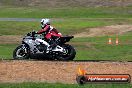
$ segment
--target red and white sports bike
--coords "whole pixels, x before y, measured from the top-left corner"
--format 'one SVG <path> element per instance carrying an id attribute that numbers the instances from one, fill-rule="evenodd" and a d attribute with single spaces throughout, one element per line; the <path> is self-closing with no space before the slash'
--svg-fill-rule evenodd
<path id="1" fill-rule="evenodd" d="M 65 44 L 65 43 L 70 41 L 70 39 L 74 38 L 74 36 L 70 36 L 56 37 L 57 38 L 53 37 L 54 42 L 55 41 L 57 45 L 54 49 L 50 50 L 52 49 L 49 49 L 50 44 L 49 46 L 49 44 L 46 40 L 46 39 L 42 37 L 43 35 L 42 36 L 34 33 L 35 32 L 31 32 L 29 33 L 23 38 L 22 43 L 22 44 L 17 47 L 14 51 L 13 54 L 13 58 L 16 59 L 26 59 L 30 58 L 35 59 L 42 59 L 57 60 L 65 60 L 65 61 L 69 60 L 73 60 L 75 58 L 76 52 L 73 46 L 69 45 L 70 44 Z M 42 41 L 43 40 L 45 41 Z"/>

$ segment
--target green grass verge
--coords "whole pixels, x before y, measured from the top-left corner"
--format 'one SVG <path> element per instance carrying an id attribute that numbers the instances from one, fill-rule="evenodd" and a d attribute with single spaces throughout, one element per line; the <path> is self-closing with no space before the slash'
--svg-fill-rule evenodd
<path id="1" fill-rule="evenodd" d="M 48 8 L 50 9 L 45 8 L 41 8 L 25 7 L 7 7 L 3 6 L 5 7 L 0 7 L 0 17 L 6 17 L 17 18 L 15 17 L 22 18 L 48 18 L 46 17 L 51 18 L 68 18 L 66 17 L 71 18 L 132 18 L 131 11 L 132 7 L 131 6 L 127 7 L 105 7 L 91 8 L 79 7 L 69 8 L 71 7 L 67 8 L 69 7 L 62 8 L 64 7 L 60 8 Z"/>
<path id="2" fill-rule="evenodd" d="M 58 29 L 63 33 L 66 34 L 71 34 L 81 30 L 82 29 L 84 29 L 88 27 L 93 27 L 102 26 L 110 24 L 112 24 L 112 22 L 109 22 L 107 23 L 103 21 L 93 21 L 83 20 L 85 21 L 77 19 L 75 20 L 65 20 L 61 22 L 57 21 L 54 21 L 52 25 L 56 27 Z M 7 21 L 9 22 L 2 22 L 4 21 L 0 22 L 0 34 L 3 35 L 22 35 L 30 31 L 34 30 L 38 31 L 36 30 L 40 30 L 40 22 L 11 22 Z"/>
<path id="3" fill-rule="evenodd" d="M 0 59 L 8 59 L 6 58 L 10 59 L 9 58 L 11 59 L 12 57 L 13 51 L 16 47 L 16 45 L 13 45 L 9 44 L 11 45 L 5 44 L 4 45 L 0 45 Z"/>
<path id="4" fill-rule="evenodd" d="M 125 61 L 132 61 L 132 48 L 131 33 L 127 34 L 119 36 L 119 40 L 120 44 L 117 46 L 116 47 L 115 43 L 111 45 L 109 45 L 107 44 L 108 38 L 108 36 L 98 37 L 94 37 L 80 38 L 76 38 L 71 41 L 77 52 L 77 54 L 75 60 L 108 60 Z M 0 58 L 2 58 L 11 59 L 12 57 L 12 53 L 15 48 L 18 45 L 0 45 Z M 113 42 L 115 42 L 116 36 L 111 36 L 113 40 Z"/>
<path id="5" fill-rule="evenodd" d="M 80 18 L 76 19 L 72 18 L 70 19 L 66 19 L 60 20 L 62 19 L 58 20 L 60 19 L 57 20 L 53 20 L 52 25 L 58 29 L 61 33 L 66 34 L 75 34 L 75 33 L 84 31 L 84 29 L 88 28 L 97 27 L 109 25 L 123 24 L 131 24 L 132 22 L 132 20 L 130 19 L 78 19 Z M 0 21 L 0 35 L 24 35 L 28 32 L 29 32 L 33 30 L 40 30 L 40 22 L 24 22 L 8 21 Z"/>
<path id="6" fill-rule="evenodd" d="M 119 38 L 121 45 L 117 46 L 114 45 L 110 46 L 105 43 L 108 41 L 108 36 L 98 37 L 79 38 L 76 38 L 71 41 L 76 45 L 74 45 L 77 51 L 77 55 L 75 59 L 78 60 L 122 60 L 126 61 L 131 60 L 132 56 L 132 45 L 131 36 L 132 32 L 129 32 L 129 33 L 119 36 Z M 60 21 L 56 20 L 53 21 L 53 25 L 57 28 L 64 34 L 75 34 L 73 33 L 84 31 L 85 28 L 97 27 L 102 26 L 114 24 L 118 24 L 124 22 L 128 24 L 131 24 L 132 20 L 128 19 L 108 19 L 110 20 L 102 19 L 98 19 L 100 20 L 94 19 L 76 19 L 72 18 L 69 20 L 65 19 Z M 32 29 L 38 30 L 40 28 L 39 26 L 39 22 L 0 22 L 0 35 L 24 35 L 28 32 L 32 31 Z M 14 48 L 15 50 L 16 45 L 0 45 L 0 58 L 4 58 L 8 59 L 12 58 L 12 53 Z M 113 40 L 114 42 L 115 40 L 115 36 L 111 36 Z M 78 43 L 80 44 L 75 44 Z"/>
<path id="7" fill-rule="evenodd" d="M 81 86 L 80 86 L 76 84 L 65 84 L 53 83 L 55 84 L 47 83 L 1 83 L 0 86 L 0 88 L 120 88 L 118 87 L 123 88 L 131 88 L 132 86 L 132 84 L 88 84 Z"/>
<path id="8" fill-rule="evenodd" d="M 107 44 L 109 36 L 108 38 L 108 36 L 100 37 L 80 38 L 76 38 L 71 41 L 74 42 L 76 50 L 77 50 L 77 55 L 76 60 L 110 60 L 125 61 L 132 61 L 132 46 L 131 33 L 130 33 L 128 34 L 127 34 L 119 36 L 119 43 L 121 43 L 117 46 L 115 43 L 116 36 L 110 36 L 113 40 L 112 39 L 113 44 L 111 45 L 109 45 Z M 76 44 L 77 43 L 79 44 Z"/>
<path id="9" fill-rule="evenodd" d="M 132 45 L 127 45 L 111 46 L 105 45 L 93 44 L 95 45 L 91 45 L 90 47 L 86 47 L 82 46 L 85 48 L 83 48 L 80 46 L 76 47 L 77 51 L 76 61 L 77 60 L 108 60 L 123 61 L 132 61 L 132 54 L 131 49 Z"/>

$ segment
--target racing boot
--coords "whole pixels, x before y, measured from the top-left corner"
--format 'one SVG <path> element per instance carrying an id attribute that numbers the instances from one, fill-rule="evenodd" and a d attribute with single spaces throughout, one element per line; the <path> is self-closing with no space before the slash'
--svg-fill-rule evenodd
<path id="1" fill-rule="evenodd" d="M 55 41 L 53 39 L 49 39 L 49 43 L 51 45 L 47 48 L 49 48 L 49 50 L 51 50 L 55 49 L 57 45 Z"/>

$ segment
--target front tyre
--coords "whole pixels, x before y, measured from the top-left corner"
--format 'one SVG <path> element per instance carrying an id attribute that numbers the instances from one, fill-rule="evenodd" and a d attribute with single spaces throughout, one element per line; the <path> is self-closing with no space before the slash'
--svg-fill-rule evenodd
<path id="1" fill-rule="evenodd" d="M 63 61 L 73 60 L 75 58 L 76 52 L 74 48 L 70 45 L 69 44 L 65 44 L 61 46 L 64 48 L 64 52 L 59 55 L 57 59 Z"/>
<path id="2" fill-rule="evenodd" d="M 28 59 L 29 57 L 29 55 L 28 48 L 23 45 L 21 45 L 17 47 L 13 52 L 13 58 L 18 60 L 23 59 Z"/>

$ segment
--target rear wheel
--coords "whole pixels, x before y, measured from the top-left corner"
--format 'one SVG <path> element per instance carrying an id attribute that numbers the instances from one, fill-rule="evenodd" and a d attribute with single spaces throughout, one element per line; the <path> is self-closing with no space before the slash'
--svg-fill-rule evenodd
<path id="1" fill-rule="evenodd" d="M 76 52 L 74 48 L 70 45 L 68 44 L 64 44 L 62 47 L 64 48 L 64 52 L 59 55 L 57 59 L 60 60 L 66 61 L 71 60 L 73 60 L 75 58 Z"/>
<path id="2" fill-rule="evenodd" d="M 17 60 L 22 59 L 28 59 L 29 57 L 29 55 L 28 48 L 23 45 L 21 45 L 17 47 L 13 52 L 13 58 L 15 59 L 19 59 Z"/>

